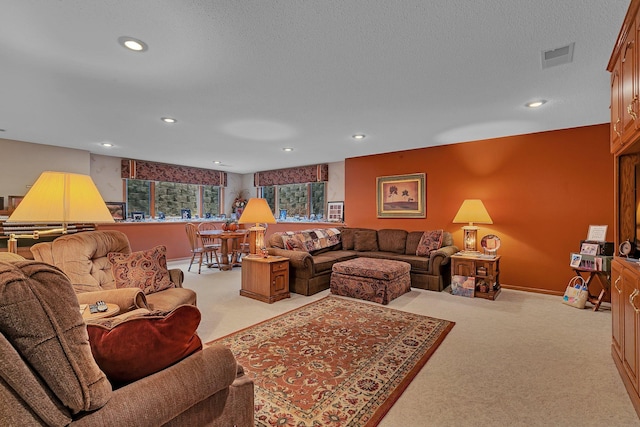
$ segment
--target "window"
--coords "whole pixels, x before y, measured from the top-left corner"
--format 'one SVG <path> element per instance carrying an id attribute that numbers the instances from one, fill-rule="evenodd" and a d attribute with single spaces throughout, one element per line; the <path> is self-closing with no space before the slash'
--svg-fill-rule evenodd
<path id="1" fill-rule="evenodd" d="M 132 179 L 126 179 L 126 190 L 127 210 L 130 217 L 131 212 L 144 212 L 146 217 L 157 217 L 159 212 L 164 213 L 166 217 L 181 217 L 181 209 L 190 209 L 193 216 L 200 215 L 204 216 L 208 213 L 216 217 L 220 212 L 220 186 L 215 186 L 162 182 Z"/>
<path id="2" fill-rule="evenodd" d="M 261 187 L 261 196 L 266 199 L 269 205 L 276 214 L 276 218 L 280 210 L 287 210 L 287 217 L 305 219 L 309 219 L 311 216 L 316 217 L 320 214 L 324 214 L 326 198 L 325 194 L 326 182 L 313 182 L 315 183 L 293 184 Z"/>

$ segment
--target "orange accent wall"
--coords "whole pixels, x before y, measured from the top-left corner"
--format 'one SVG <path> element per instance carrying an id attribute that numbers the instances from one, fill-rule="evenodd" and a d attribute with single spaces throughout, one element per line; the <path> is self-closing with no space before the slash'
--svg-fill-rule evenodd
<path id="1" fill-rule="evenodd" d="M 478 240 L 487 233 L 500 236 L 501 271 L 500 280 L 504 286 L 562 294 L 567 283 L 574 274 L 569 265 L 569 252 L 579 252 L 580 240 L 586 238 L 589 225 L 608 225 L 607 240 L 613 241 L 614 168 L 613 157 L 609 152 L 609 124 L 478 141 L 345 159 L 345 223 L 349 226 L 375 228 L 397 228 L 409 230 L 426 230 L 442 228 L 453 233 L 456 246 L 462 247 L 462 224 L 452 224 L 453 219 L 464 199 L 478 198 L 483 201 L 495 224 L 489 225 L 478 224 Z M 399 219 L 377 218 L 376 203 L 376 177 L 426 172 L 426 219 Z"/>

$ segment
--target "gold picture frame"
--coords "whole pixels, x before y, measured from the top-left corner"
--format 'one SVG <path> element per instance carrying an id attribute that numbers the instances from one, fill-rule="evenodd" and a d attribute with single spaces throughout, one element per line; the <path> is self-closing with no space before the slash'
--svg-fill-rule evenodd
<path id="1" fill-rule="evenodd" d="M 414 174 L 379 177 L 377 179 L 377 218 L 426 218 L 426 173 L 416 173 Z"/>

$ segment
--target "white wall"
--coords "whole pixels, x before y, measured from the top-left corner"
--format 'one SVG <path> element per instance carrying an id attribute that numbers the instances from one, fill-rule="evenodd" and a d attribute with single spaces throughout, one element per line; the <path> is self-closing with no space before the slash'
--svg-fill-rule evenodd
<path id="1" fill-rule="evenodd" d="M 37 179 L 43 171 L 56 171 L 76 173 L 85 175 L 90 173 L 89 151 L 36 144 L 4 139 L 0 139 L 0 151 L 3 162 L 0 171 L 0 197 L 4 197 L 5 207 L 8 201 L 6 196 L 24 196 L 30 187 Z"/>
<path id="2" fill-rule="evenodd" d="M 103 199 L 107 202 L 120 202 L 124 201 L 123 196 L 123 184 L 121 176 L 121 158 L 94 154 L 90 155 L 90 174 Z"/>

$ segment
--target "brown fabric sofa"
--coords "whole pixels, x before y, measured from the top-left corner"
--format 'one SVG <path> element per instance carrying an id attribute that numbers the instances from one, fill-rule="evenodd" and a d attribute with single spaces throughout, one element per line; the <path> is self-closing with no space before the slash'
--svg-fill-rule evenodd
<path id="1" fill-rule="evenodd" d="M 335 263 L 359 257 L 377 258 L 404 261 L 411 265 L 410 275 L 412 287 L 440 292 L 450 284 L 449 256 L 460 250 L 454 244 L 452 234 L 444 230 L 441 247 L 426 257 L 414 255 L 424 231 L 408 231 L 397 229 L 383 229 L 379 230 L 346 227 L 340 229 L 340 243 L 329 248 L 308 252 L 285 249 L 282 237 L 283 233 L 274 233 L 269 238 L 269 254 L 283 256 L 290 259 L 290 291 L 308 296 L 329 288 L 332 267 Z"/>
<path id="2" fill-rule="evenodd" d="M 180 269 L 169 269 L 169 275 L 174 287 L 146 295 L 138 288 L 116 288 L 115 280 L 107 254 L 113 252 L 125 254 L 131 254 L 130 244 L 126 235 L 120 231 L 106 230 L 84 232 L 62 236 L 51 242 L 44 242 L 33 245 L 31 249 L 34 259 L 56 266 L 68 276 L 80 302 L 84 304 L 93 304 L 99 300 L 117 304 L 120 308 L 120 312 L 126 312 L 136 308 L 144 308 L 169 311 L 183 304 L 196 305 L 196 292 L 182 287 L 184 275 Z"/>
<path id="3" fill-rule="evenodd" d="M 68 278 L 53 266 L 36 260 L 0 262 L 0 394 L 0 425 L 7 426 L 150 426 L 233 426 L 252 427 L 254 423 L 254 392 L 252 380 L 244 374 L 230 350 L 221 346 L 212 346 L 196 352 L 172 365 L 153 374 L 115 389 L 94 360 L 89 343 L 87 329 L 78 309 L 78 301 Z"/>

